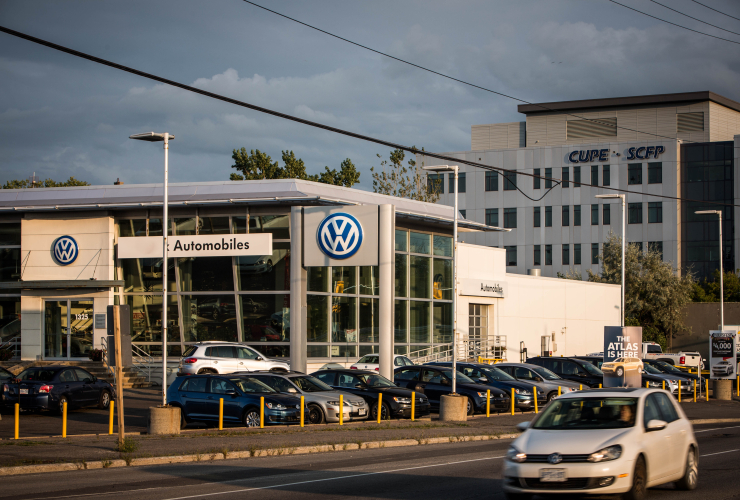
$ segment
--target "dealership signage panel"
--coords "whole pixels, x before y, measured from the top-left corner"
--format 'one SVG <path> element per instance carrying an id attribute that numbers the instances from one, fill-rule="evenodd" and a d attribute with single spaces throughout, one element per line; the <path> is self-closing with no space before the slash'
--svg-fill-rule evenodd
<path id="1" fill-rule="evenodd" d="M 257 234 L 240 234 L 179 236 L 175 235 L 168 237 L 168 257 L 200 257 L 272 255 L 272 233 L 259 233 Z M 163 258 L 163 237 L 153 237 L 121 237 L 118 241 L 118 258 Z"/>
<path id="2" fill-rule="evenodd" d="M 604 375 L 604 387 L 640 387 L 642 383 L 642 376 L 643 364 L 641 359 L 642 345 L 642 327 L 604 327 L 604 356 L 602 368 Z"/>
<path id="3" fill-rule="evenodd" d="M 736 358 L 736 333 L 731 331 L 710 331 L 710 379 L 735 379 L 737 369 Z"/>
<path id="4" fill-rule="evenodd" d="M 348 207 L 308 207 L 303 209 L 303 265 L 307 267 L 320 266 L 377 266 L 379 261 L 378 256 L 378 248 L 379 214 L 377 205 L 360 205 Z"/>
<path id="5" fill-rule="evenodd" d="M 490 297 L 495 298 L 505 298 L 507 295 L 508 286 L 506 282 L 501 281 L 485 280 L 465 278 L 460 280 L 460 294 L 466 296 Z"/>

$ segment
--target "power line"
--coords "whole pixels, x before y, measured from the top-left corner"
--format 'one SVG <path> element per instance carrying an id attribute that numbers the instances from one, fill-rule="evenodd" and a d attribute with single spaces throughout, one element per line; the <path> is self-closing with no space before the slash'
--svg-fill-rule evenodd
<path id="1" fill-rule="evenodd" d="M 560 184 L 563 180 L 500 167 L 496 167 L 436 153 L 425 151 L 384 140 L 297 117 L 204 90 L 104 59 L 1 26 L 0 31 L 5 33 L 52 49 L 145 78 L 201 95 L 256 111 L 338 134 L 389 147 L 446 161 L 468 165 L 486 170 L 510 173 L 523 176 L 548 180 Z M 654 197 L 679 201 L 694 202 L 716 206 L 718 205 L 736 207 L 740 206 L 727 203 L 722 203 L 634 191 L 607 186 L 601 186 L 579 182 L 573 182 L 577 185 L 650 197 Z"/>
<path id="2" fill-rule="evenodd" d="M 713 35 L 677 24 L 647 13 L 634 8 L 623 4 L 614 0 L 608 0 L 608 1 L 628 9 L 646 16 L 680 28 L 710 37 L 721 40 L 740 45 L 740 42 L 728 39 Z"/>
<path id="3" fill-rule="evenodd" d="M 475 84 L 457 78 L 397 57 L 340 36 L 281 13 L 248 0 L 242 0 L 246 3 L 307 27 L 343 41 L 391 59 L 468 86 L 491 93 L 526 104 L 537 106 L 543 110 L 549 111 L 553 111 L 601 125 L 633 132 L 673 140 L 677 137 L 666 136 L 654 133 L 641 131 L 634 129 L 600 121 L 600 120 L 558 110 L 553 109 L 541 104 L 534 103 Z"/>
<path id="4" fill-rule="evenodd" d="M 740 35 L 740 33 L 725 29 L 710 23 L 704 21 L 684 13 L 680 11 L 663 4 L 655 0 L 648 0 L 665 8 L 684 16 L 702 23 L 724 31 L 737 35 Z"/>
<path id="5" fill-rule="evenodd" d="M 728 17 L 738 20 L 740 20 L 740 18 L 738 18 L 713 8 L 709 6 L 697 1 L 698 0 L 692 0 L 693 2 L 703 6 L 711 10 L 719 13 Z"/>

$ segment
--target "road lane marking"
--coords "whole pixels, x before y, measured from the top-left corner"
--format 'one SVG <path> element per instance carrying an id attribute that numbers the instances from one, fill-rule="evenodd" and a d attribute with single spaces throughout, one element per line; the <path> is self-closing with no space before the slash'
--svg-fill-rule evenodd
<path id="1" fill-rule="evenodd" d="M 731 426 L 729 427 L 718 428 L 710 429 L 706 429 L 695 431 L 694 432 L 695 434 L 698 433 L 714 431 L 728 429 L 736 428 L 740 427 L 740 426 Z"/>
<path id="2" fill-rule="evenodd" d="M 705 457 L 723 454 L 740 451 L 740 449 L 733 449 L 735 450 L 730 450 L 719 452 L 701 455 L 699 456 L 701 457 Z"/>

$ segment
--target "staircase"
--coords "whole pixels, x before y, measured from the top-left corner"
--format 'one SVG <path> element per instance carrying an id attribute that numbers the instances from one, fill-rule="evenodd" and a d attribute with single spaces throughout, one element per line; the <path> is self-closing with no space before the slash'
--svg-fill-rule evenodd
<path id="1" fill-rule="evenodd" d="M 84 369 L 99 379 L 105 380 L 115 386 L 115 378 L 108 370 L 102 361 L 25 361 L 21 362 L 17 361 L 0 362 L 0 366 L 4 367 L 14 374 L 17 375 L 27 368 L 35 366 L 49 366 L 53 365 L 76 366 Z M 149 387 L 152 385 L 132 367 L 123 368 L 123 374 L 122 383 L 124 389 Z"/>

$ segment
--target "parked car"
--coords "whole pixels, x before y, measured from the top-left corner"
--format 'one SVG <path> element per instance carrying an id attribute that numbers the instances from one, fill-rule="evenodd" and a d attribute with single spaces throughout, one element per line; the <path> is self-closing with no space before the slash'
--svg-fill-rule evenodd
<path id="1" fill-rule="evenodd" d="M 369 354 L 364 356 L 358 361 L 350 366 L 350 369 L 371 370 L 379 371 L 379 354 Z M 393 368 L 401 366 L 411 366 L 415 364 L 404 355 L 394 355 L 393 360 Z"/>
<path id="2" fill-rule="evenodd" d="M 178 369 L 178 375 L 211 374 L 227 374 L 239 371 L 290 371 L 289 362 L 269 358 L 250 347 L 234 342 L 209 341 L 195 344 L 189 347 L 182 356 Z"/>
<path id="3" fill-rule="evenodd" d="M 579 390 L 581 384 L 568 380 L 562 378 L 544 367 L 532 364 L 524 363 L 497 363 L 495 366 L 522 382 L 535 385 L 545 394 L 547 404 L 558 395 L 558 387 L 562 394 Z"/>
<path id="4" fill-rule="evenodd" d="M 0 388 L 11 381 L 16 379 L 15 375 L 11 372 L 1 367 L 0 368 Z M 4 406 L 3 401 L 5 390 L 0 391 L 0 408 Z"/>
<path id="5" fill-rule="evenodd" d="M 525 411 L 534 410 L 534 384 L 528 384 L 517 380 L 512 376 L 500 369 L 495 365 L 491 365 L 480 363 L 457 362 L 457 370 L 461 372 L 477 383 L 497 388 L 501 390 L 510 397 L 512 389 L 515 391 L 515 408 L 521 411 Z M 547 402 L 546 394 L 538 389 L 538 405 L 544 406 Z M 433 362 L 426 365 L 447 367 L 451 369 L 452 362 Z"/>
<path id="6" fill-rule="evenodd" d="M 675 378 L 671 378 L 665 374 L 651 367 L 643 359 L 643 370 L 641 376 L 641 387 L 645 387 L 654 388 L 662 388 L 664 380 L 667 391 L 674 392 L 678 390 L 678 383 Z M 603 359 L 603 355 L 599 355 L 597 354 L 585 356 L 577 356 L 577 359 L 585 360 L 600 368 L 604 364 Z M 646 369 L 650 367 L 650 371 Z"/>
<path id="7" fill-rule="evenodd" d="M 344 422 L 367 419 L 369 415 L 369 407 L 363 398 L 346 392 L 336 390 L 315 377 L 297 372 L 280 373 L 266 372 L 255 372 L 252 376 L 256 379 L 261 381 L 273 389 L 281 393 L 304 396 L 304 401 L 307 407 L 306 422 L 313 424 L 320 424 L 326 422 L 338 422 L 340 411 L 344 414 L 342 418 Z M 340 395 L 343 395 L 343 409 L 340 410 Z"/>
<path id="8" fill-rule="evenodd" d="M 601 367 L 602 372 L 619 377 L 631 374 L 637 375 L 642 373 L 643 363 L 639 358 L 631 357 L 619 357 L 621 358 L 616 358 L 612 361 L 603 363 Z"/>
<path id="9" fill-rule="evenodd" d="M 554 357 L 535 357 L 533 358 L 528 358 L 527 363 L 539 365 L 544 367 L 565 379 L 573 381 L 586 387 L 596 388 L 603 383 L 603 374 L 600 369 L 587 361 L 576 358 Z"/>
<path id="10" fill-rule="evenodd" d="M 729 376 L 733 375 L 734 371 L 734 364 L 732 361 L 724 360 L 719 362 L 712 366 L 712 374 L 715 376 Z"/>
<path id="11" fill-rule="evenodd" d="M 530 423 L 525 422 L 516 426 L 524 431 L 512 444 L 507 453 L 503 473 L 505 495 L 511 499 L 530 498 L 535 495 L 558 494 L 569 496 L 588 494 L 597 495 L 626 494 L 626 498 L 645 498 L 646 488 L 674 481 L 680 490 L 694 490 L 698 477 L 698 447 L 691 424 L 678 404 L 663 391 L 651 389 L 622 388 L 570 393 L 554 401 Z"/>
<path id="12" fill-rule="evenodd" d="M 391 417 L 410 418 L 411 414 L 411 390 L 399 387 L 389 380 L 374 371 L 364 370 L 336 369 L 338 370 L 321 370 L 311 374 L 333 388 L 362 397 L 370 407 L 370 419 L 377 419 L 378 411 L 378 395 L 382 393 L 381 419 L 387 419 Z M 419 390 L 415 396 L 415 417 L 427 415 L 430 411 L 430 404 L 426 395 Z"/>
<path id="13" fill-rule="evenodd" d="M 400 367 L 395 370 L 394 379 L 397 385 L 426 395 L 432 407 L 438 409 L 441 401 L 441 396 L 452 392 L 452 369 L 444 366 L 423 365 L 410 367 Z M 491 410 L 495 412 L 506 411 L 510 406 L 510 397 L 504 391 L 488 385 L 479 384 L 459 371 L 456 375 L 456 392 L 468 398 L 467 409 L 467 414 L 472 415 L 476 412 L 485 412 L 487 405 L 487 390 L 491 393 L 490 406 Z"/>
<path id="14" fill-rule="evenodd" d="M 279 393 L 256 378 L 248 375 L 230 375 L 226 376 L 210 375 L 197 375 L 195 376 L 178 376 L 168 389 L 167 394 L 169 404 L 181 408 L 181 427 L 185 427 L 188 423 L 195 422 L 212 423 L 218 421 L 220 399 L 223 399 L 223 423 L 240 423 L 247 427 L 260 427 L 260 398 L 264 396 L 264 424 L 294 424 L 300 422 L 300 398 L 293 395 Z"/>
<path id="15" fill-rule="evenodd" d="M 2 404 L 8 407 L 20 402 L 20 408 L 26 410 L 42 410 L 61 411 L 66 401 L 68 410 L 79 408 L 96 406 L 102 409 L 107 409 L 115 395 L 115 391 L 112 385 L 106 381 L 97 378 L 82 368 L 71 366 L 53 366 L 49 366 L 28 368 L 12 379 L 3 384 Z"/>
<path id="16" fill-rule="evenodd" d="M 657 360 L 643 359 L 644 365 L 652 367 L 659 371 L 680 381 L 681 389 L 682 392 L 689 392 L 693 391 L 693 387 L 694 381 L 700 388 L 704 386 L 702 376 L 681 370 L 666 362 Z"/>
<path id="17" fill-rule="evenodd" d="M 203 296 L 198 298 L 198 302 L 196 306 L 196 313 L 198 317 L 211 319 L 214 321 L 222 321 L 236 318 L 236 307 L 232 297 L 224 298 L 217 296 Z"/>

